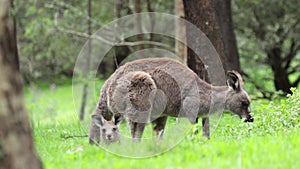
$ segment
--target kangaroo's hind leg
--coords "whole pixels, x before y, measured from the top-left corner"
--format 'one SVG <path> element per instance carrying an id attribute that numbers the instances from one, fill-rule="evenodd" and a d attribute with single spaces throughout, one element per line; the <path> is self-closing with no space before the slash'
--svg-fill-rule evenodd
<path id="1" fill-rule="evenodd" d="M 130 120 L 129 123 L 131 133 L 132 141 L 135 142 L 140 142 L 146 125 L 146 123 L 141 123 L 135 122 Z"/>
<path id="2" fill-rule="evenodd" d="M 163 137 L 164 130 L 167 120 L 168 117 L 166 116 L 162 116 L 164 117 L 160 117 L 156 119 L 153 122 L 152 120 L 153 132 L 154 133 L 157 139 L 162 139 Z"/>

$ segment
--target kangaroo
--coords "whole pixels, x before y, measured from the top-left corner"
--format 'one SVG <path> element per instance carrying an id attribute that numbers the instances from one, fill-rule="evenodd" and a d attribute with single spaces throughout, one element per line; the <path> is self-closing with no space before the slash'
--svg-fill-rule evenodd
<path id="1" fill-rule="evenodd" d="M 94 115 L 93 118 L 93 124 L 96 129 L 98 133 L 92 133 L 98 135 L 98 137 L 97 139 L 99 144 L 99 137 L 100 137 L 102 142 L 106 144 L 110 144 L 116 142 L 120 143 L 120 140 L 119 125 L 121 121 L 119 118 L 118 120 L 113 118 L 114 119 L 107 121 L 109 120 L 103 119 L 105 118 L 101 115 Z"/>
<path id="2" fill-rule="evenodd" d="M 137 140 L 141 139 L 145 126 L 148 122 L 152 122 L 154 132 L 158 137 L 162 136 L 167 120 L 168 116 L 177 117 L 187 117 L 193 125 L 197 122 L 198 117 L 204 117 L 224 109 L 232 112 L 241 118 L 245 118 L 245 122 L 253 122 L 253 117 L 249 114 L 251 113 L 250 106 L 251 100 L 244 88 L 242 77 L 237 71 L 227 71 L 227 85 L 223 86 L 213 86 L 202 80 L 190 69 L 178 61 L 167 58 L 146 58 L 127 63 L 116 70 L 109 78 L 102 87 L 99 100 L 96 109 L 95 113 L 92 117 L 92 119 L 98 118 L 102 116 L 108 120 L 114 118 L 119 120 L 122 116 L 126 117 L 130 127 L 131 135 L 132 139 Z M 89 140 L 91 144 L 99 141 L 99 132 L 94 123 L 93 119 L 90 130 L 90 136 Z"/>

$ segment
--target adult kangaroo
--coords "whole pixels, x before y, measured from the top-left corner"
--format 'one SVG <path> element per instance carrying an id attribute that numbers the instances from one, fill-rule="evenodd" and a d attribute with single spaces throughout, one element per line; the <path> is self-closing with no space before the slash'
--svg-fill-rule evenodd
<path id="1" fill-rule="evenodd" d="M 241 118 L 245 118 L 245 122 L 252 122 L 253 118 L 250 114 L 250 98 L 244 88 L 242 77 L 238 72 L 234 71 L 227 72 L 227 85 L 221 86 L 213 86 L 202 80 L 188 67 L 176 60 L 167 58 L 147 58 L 129 62 L 117 69 L 109 78 L 102 87 L 98 104 L 95 112 L 92 116 L 92 121 L 89 138 L 89 143 L 99 142 L 100 133 L 99 128 L 94 123 L 95 119 L 99 119 L 103 117 L 107 120 L 125 117 L 129 123 L 132 139 L 140 140 L 142 136 L 146 123 L 152 122 L 153 126 L 153 130 L 158 136 L 162 136 L 167 120 L 168 116 L 177 117 L 187 117 L 192 124 L 196 123 L 198 117 L 204 117 L 221 110 L 228 110 L 236 114 Z"/>

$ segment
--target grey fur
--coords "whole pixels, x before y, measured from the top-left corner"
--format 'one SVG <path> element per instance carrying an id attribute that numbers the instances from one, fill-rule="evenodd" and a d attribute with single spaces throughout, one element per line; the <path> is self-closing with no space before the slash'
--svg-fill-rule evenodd
<path id="1" fill-rule="evenodd" d="M 130 126 L 132 138 L 139 140 L 142 136 L 145 125 L 151 121 L 153 125 L 153 131 L 161 138 L 168 116 L 177 117 L 187 117 L 191 123 L 196 123 L 196 119 L 224 109 L 228 110 L 246 119 L 246 121 L 254 121 L 250 114 L 250 98 L 244 88 L 241 76 L 237 71 L 229 71 L 228 74 L 227 86 L 213 86 L 200 79 L 194 72 L 184 65 L 175 60 L 167 58 L 146 58 L 127 63 L 116 70 L 105 83 L 102 87 L 98 104 L 94 116 L 100 115 L 109 120 L 113 117 L 118 117 L 125 116 Z M 95 126 L 94 122 L 92 122 L 90 132 L 90 143 L 99 140 L 99 132 Z"/>
<path id="2" fill-rule="evenodd" d="M 119 125 L 121 121 L 120 119 L 116 119 L 114 118 L 108 121 L 109 120 L 103 119 L 105 118 L 101 115 L 93 115 L 92 118 L 94 127 L 97 128 L 97 132 L 99 133 L 92 133 L 97 135 L 100 136 L 102 142 L 106 144 L 109 144 L 115 142 L 119 142 L 120 144 L 120 136 L 119 129 Z M 91 143 L 96 141 L 97 140 L 90 140 Z M 99 138 L 98 136 L 97 141 L 98 142 L 99 142 Z"/>

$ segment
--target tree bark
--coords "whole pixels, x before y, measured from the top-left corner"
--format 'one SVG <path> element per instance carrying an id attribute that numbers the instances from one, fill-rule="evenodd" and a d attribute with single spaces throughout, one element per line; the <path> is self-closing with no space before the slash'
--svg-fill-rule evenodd
<path id="1" fill-rule="evenodd" d="M 292 85 L 288 78 L 288 73 L 286 69 L 284 69 L 283 62 L 281 56 L 281 48 L 279 47 L 274 47 L 267 51 L 267 55 L 269 60 L 269 63 L 271 67 L 274 74 L 274 80 L 275 88 L 277 91 L 280 90 L 286 93 L 292 93 L 290 89 L 292 86 Z"/>
<path id="2" fill-rule="evenodd" d="M 176 54 L 181 60 L 184 64 L 187 64 L 187 48 L 185 44 L 177 40 L 175 42 L 175 48 Z M 176 28 L 176 37 L 178 37 L 180 39 L 185 39 L 186 35 L 186 28 L 184 24 L 185 23 L 179 22 L 177 19 L 175 24 Z M 185 17 L 184 8 L 182 0 L 175 0 L 175 12 L 178 17 L 183 18 Z"/>
<path id="3" fill-rule="evenodd" d="M 1 103 L 0 115 L 0 169 L 39 169 L 43 168 L 41 163 L 37 156 L 34 148 L 31 130 L 24 104 L 21 77 L 19 70 L 18 53 L 17 54 L 16 34 L 15 23 L 10 11 L 12 7 L 12 1 L 6 0 L 1 0 L 0 3 L 0 72 L 1 75 L 0 80 L 0 105 Z"/>
<path id="4" fill-rule="evenodd" d="M 215 9 L 216 17 L 221 35 L 221 39 L 223 43 L 223 49 L 225 57 L 224 58 L 224 67 L 226 71 L 231 70 L 235 70 L 239 72 L 241 72 L 238 50 L 237 45 L 232 18 L 231 9 L 231 0 L 214 0 Z"/>
<path id="5" fill-rule="evenodd" d="M 114 69 L 117 69 L 121 63 L 130 53 L 131 52 L 129 47 L 127 46 L 113 46 L 115 47 L 111 50 L 114 50 Z M 130 9 L 129 2 L 128 0 L 116 0 L 115 3 L 115 14 L 117 18 L 118 19 L 126 15 L 132 14 L 132 10 Z M 121 28 L 124 26 L 124 23 L 123 23 L 118 20 L 117 19 L 116 28 L 116 29 Z M 121 29 L 120 31 L 122 31 Z"/>
<path id="6" fill-rule="evenodd" d="M 84 118 L 86 102 L 88 94 L 88 84 L 86 81 L 83 87 L 83 91 L 81 103 L 79 119 L 80 119 L 80 121 L 84 120 Z M 91 43 L 92 39 L 88 39 L 87 46 L 87 58 L 84 73 L 87 74 L 90 68 L 90 63 L 91 57 L 92 47 Z M 88 0 L 88 6 L 87 8 L 88 18 L 90 18 L 88 21 L 88 34 L 90 37 L 92 33 L 91 29 L 91 10 L 91 6 L 92 8 L 91 0 Z"/>
<path id="7" fill-rule="evenodd" d="M 222 62 L 225 71 L 234 70 L 241 71 L 237 46 L 236 40 L 233 28 L 233 25 L 231 13 L 231 5 L 230 0 L 183 0 L 184 4 L 186 19 L 198 27 L 210 40 L 214 46 L 217 51 Z M 188 56 L 194 55 L 192 50 L 188 50 Z M 200 70 L 197 71 L 201 72 L 204 67 L 202 63 L 202 66 L 198 66 Z M 194 64 L 193 60 L 191 60 L 192 64 Z M 202 72 L 198 74 L 203 74 Z"/>
<path id="8" fill-rule="evenodd" d="M 136 15 L 135 15 L 137 32 L 136 38 L 137 36 L 137 41 L 143 41 L 143 36 L 142 31 L 143 33 L 142 29 L 141 16 L 138 14 L 141 13 L 142 9 L 141 8 L 141 0 L 135 0 L 134 3 L 134 11 Z M 140 45 L 139 48 L 140 49 L 144 49 L 144 45 Z"/>
<path id="9" fill-rule="evenodd" d="M 221 37 L 221 32 L 219 31 L 218 24 L 216 20 L 214 4 L 212 0 L 183 0 L 184 4 L 185 15 L 187 20 L 199 28 L 210 40 L 219 54 L 220 59 L 224 67 L 225 56 L 223 50 L 224 49 Z M 211 82 L 207 77 L 207 71 L 204 64 L 196 54 L 190 49 L 188 49 L 187 54 L 188 56 L 187 61 L 188 65 L 200 78 L 206 80 L 204 81 Z M 187 43 L 196 43 L 192 41 L 194 40 L 193 34 L 189 34 L 187 31 Z M 216 84 L 219 85 L 224 85 L 222 84 Z"/>
<path id="10" fill-rule="evenodd" d="M 153 32 L 153 30 L 155 26 L 155 16 L 151 13 L 154 12 L 155 12 L 153 8 L 152 9 L 151 0 L 146 0 L 147 11 L 149 12 L 149 16 L 151 24 L 151 27 L 150 32 Z M 153 41 L 153 38 L 154 34 L 152 33 L 150 33 L 149 41 Z M 152 46 L 153 45 L 150 45 L 150 49 Z"/>
<path id="11" fill-rule="evenodd" d="M 219 54 L 221 60 L 224 64 L 224 57 L 223 48 L 220 37 L 220 33 L 217 29 L 215 15 L 214 17 L 214 12 L 213 3 L 208 0 L 183 0 L 186 19 L 192 23 L 200 29 L 211 41 L 215 47 Z M 208 82 L 210 82 L 207 76 L 207 71 L 204 64 L 196 54 L 190 49 L 188 49 L 187 54 L 188 55 L 187 59 L 187 63 L 190 68 L 202 79 Z M 210 138 L 209 121 L 209 117 L 204 117 L 206 118 L 202 118 L 202 126 L 203 136 Z M 187 31 L 187 43 L 193 43 L 193 35 L 191 35 Z"/>
<path id="12" fill-rule="evenodd" d="M 240 71 L 240 67 L 239 60 L 235 38 L 234 34 L 230 8 L 230 0 L 220 1 L 222 0 L 183 0 L 185 14 L 185 18 L 199 28 L 210 40 L 218 53 L 224 69 L 225 71 L 233 69 Z M 210 81 L 207 77 L 207 71 L 205 66 L 197 55 L 190 49 L 188 49 L 187 54 L 187 62 L 189 67 L 202 79 L 210 83 Z M 203 135 L 209 138 L 209 118 L 203 118 L 202 121 L 203 131 Z M 193 35 L 186 31 L 187 35 L 187 44 L 194 43 L 193 40 L 194 39 Z M 225 85 L 220 80 L 219 84 L 214 85 Z"/>

